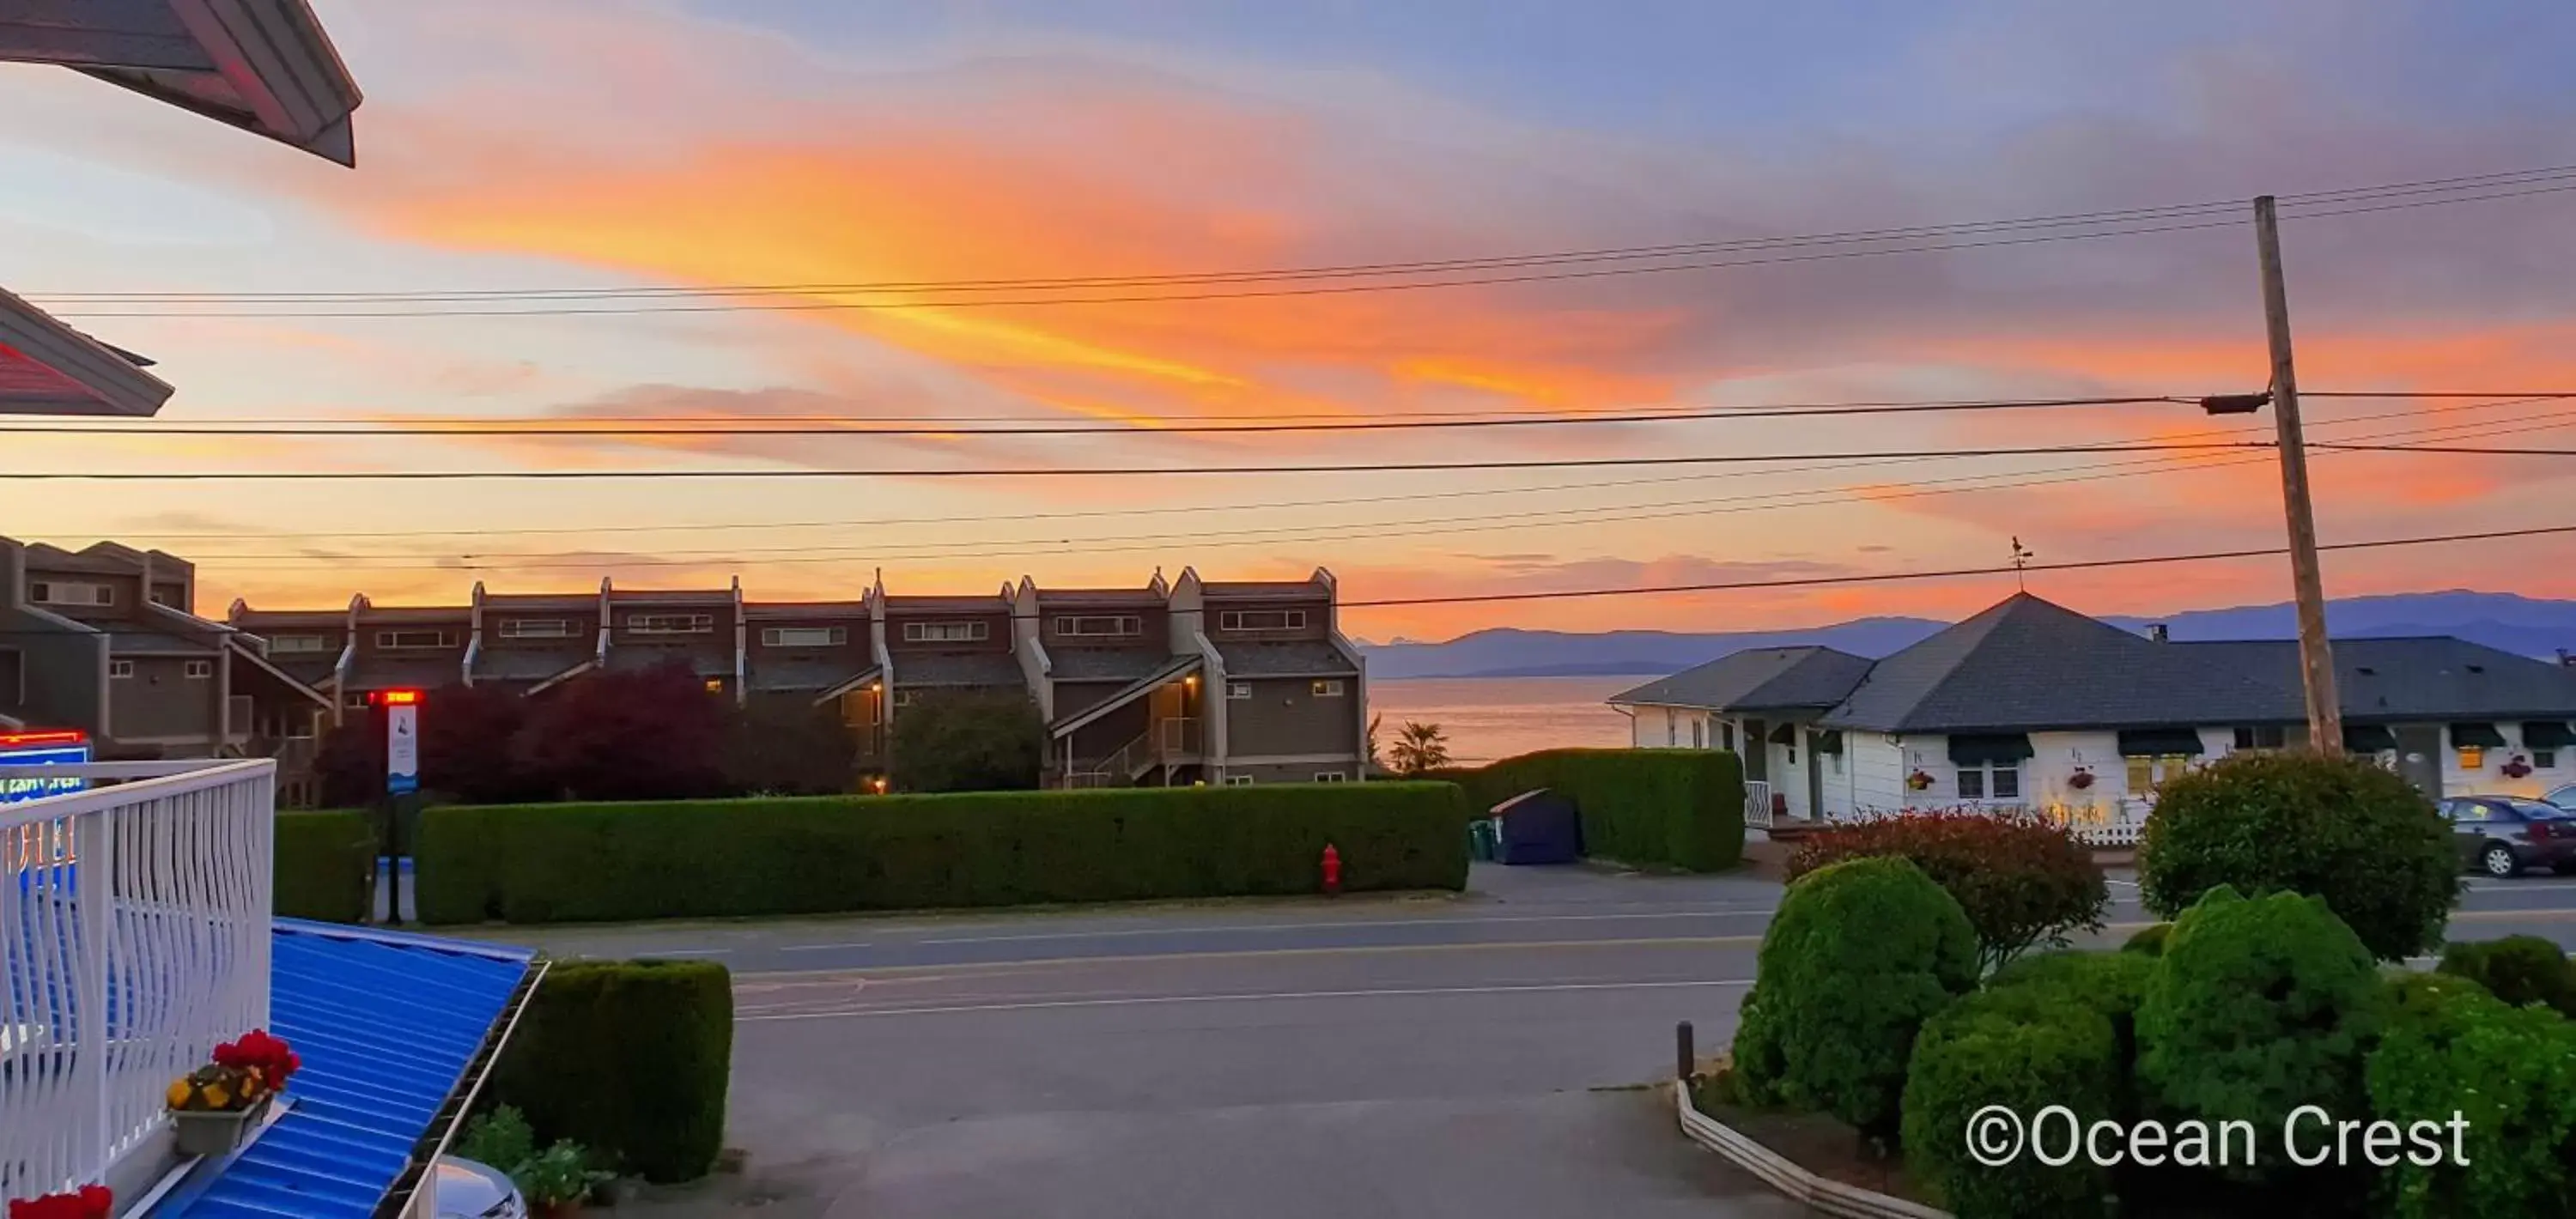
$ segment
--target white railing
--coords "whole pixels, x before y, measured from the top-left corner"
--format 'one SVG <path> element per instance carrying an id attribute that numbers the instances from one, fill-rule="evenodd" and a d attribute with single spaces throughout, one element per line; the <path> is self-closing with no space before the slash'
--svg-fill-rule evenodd
<path id="1" fill-rule="evenodd" d="M 259 760 L 0 768 L 0 778 L 40 773 L 129 782 L 0 807 L 0 1049 L 0 1197 L 25 1198 L 98 1180 L 162 1124 L 167 1082 L 202 1063 L 216 1043 L 265 1024 L 268 1016 L 275 763 Z"/>
<path id="2" fill-rule="evenodd" d="M 1745 784 L 1744 824 L 1749 828 L 1770 829 L 1774 824 L 1771 788 L 1767 781 L 1747 780 Z"/>

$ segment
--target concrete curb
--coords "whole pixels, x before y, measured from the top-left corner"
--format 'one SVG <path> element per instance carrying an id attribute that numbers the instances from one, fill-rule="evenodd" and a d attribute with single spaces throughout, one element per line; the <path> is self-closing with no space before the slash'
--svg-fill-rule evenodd
<path id="1" fill-rule="evenodd" d="M 1696 1109 L 1686 1084 L 1678 1081 L 1670 1085 L 1676 1098 L 1681 1132 L 1794 1201 L 1804 1204 L 1816 1213 L 1850 1219 L 1956 1219 L 1951 1213 L 1816 1175 Z"/>

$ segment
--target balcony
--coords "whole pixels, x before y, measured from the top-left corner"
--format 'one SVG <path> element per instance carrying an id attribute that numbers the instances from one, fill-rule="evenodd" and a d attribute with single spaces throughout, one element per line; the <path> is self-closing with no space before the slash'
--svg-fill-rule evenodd
<path id="1" fill-rule="evenodd" d="M 0 768 L 0 775 L 76 776 L 114 784 L 0 807 L 0 1032 L 0 1197 L 26 1197 L 159 1168 L 166 1083 L 204 1061 L 216 1043 L 268 1023 L 275 762 L 257 759 Z"/>
<path id="2" fill-rule="evenodd" d="M 1159 766 L 1175 766 L 1198 761 L 1202 750 L 1201 720 L 1195 717 L 1165 717 L 1154 722 L 1148 730 L 1103 758 L 1076 763 L 1059 776 L 1056 785 L 1068 789 L 1130 786 Z"/>

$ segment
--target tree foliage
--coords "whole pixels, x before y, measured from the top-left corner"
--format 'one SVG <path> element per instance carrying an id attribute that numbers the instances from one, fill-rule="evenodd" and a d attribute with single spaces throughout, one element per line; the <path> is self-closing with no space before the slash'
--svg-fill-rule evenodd
<path id="1" fill-rule="evenodd" d="M 629 800 L 690 798 L 721 793 L 724 783 L 719 761 L 724 707 L 685 662 L 673 661 L 646 669 L 585 673 L 534 701 L 512 752 L 530 782 L 577 800 Z"/>
<path id="2" fill-rule="evenodd" d="M 2037 946 L 2064 946 L 2069 931 L 2100 929 L 2108 897 L 2107 882 L 2087 847 L 2066 828 L 2038 818 L 1945 810 L 1892 816 L 1813 834 L 1802 843 L 1786 867 L 1791 879 L 1847 859 L 1890 855 L 1910 860 L 1961 905 L 1977 935 L 1981 968 L 1991 970 Z"/>
<path id="3" fill-rule="evenodd" d="M 1407 721 L 1399 728 L 1398 738 L 1389 750 L 1393 768 L 1399 776 L 1416 777 L 1448 765 L 1451 759 L 1444 730 L 1438 724 Z"/>
<path id="4" fill-rule="evenodd" d="M 2169 781 L 2161 789 L 2138 854 L 2143 901 L 2159 917 L 2172 918 L 2212 889 L 2228 885 L 2244 895 L 2286 890 L 2318 896 L 2381 959 L 2398 960 L 2434 947 L 2461 889 L 2461 870 L 2450 828 L 2429 801 L 2399 776 L 2363 759 L 2303 753 L 2236 755 Z"/>
<path id="5" fill-rule="evenodd" d="M 1038 786 L 1045 757 L 1046 728 L 1033 703 L 1018 696 L 953 694 L 922 698 L 896 715 L 892 733 L 892 784 L 901 791 L 926 793 L 1033 789 Z"/>
<path id="6" fill-rule="evenodd" d="M 420 714 L 421 783 L 425 790 L 467 803 L 505 803 L 541 798 L 549 792 L 542 779 L 530 776 L 517 759 L 515 744 L 529 718 L 530 702 L 518 693 L 497 686 L 452 684 L 425 695 Z"/>
<path id="7" fill-rule="evenodd" d="M 834 706 L 815 706 L 803 697 L 755 698 L 727 713 L 721 759 L 727 786 L 735 792 L 786 795 L 832 795 L 850 791 L 855 777 L 859 743 Z"/>

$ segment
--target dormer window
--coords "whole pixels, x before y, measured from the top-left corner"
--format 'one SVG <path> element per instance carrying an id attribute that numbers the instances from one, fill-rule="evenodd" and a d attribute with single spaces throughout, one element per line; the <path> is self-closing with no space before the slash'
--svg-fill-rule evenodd
<path id="1" fill-rule="evenodd" d="M 989 638 L 989 623 L 982 620 L 958 621 L 918 621 L 905 623 L 903 637 L 906 643 L 936 643 L 981 642 Z"/>
<path id="2" fill-rule="evenodd" d="M 1304 609 L 1287 609 L 1283 610 L 1231 610 L 1219 612 L 1219 626 L 1222 631 L 1243 633 L 1295 631 L 1306 629 L 1307 615 Z"/>
<path id="3" fill-rule="evenodd" d="M 28 586 L 30 602 L 34 604 L 88 607 L 107 607 L 116 605 L 115 586 L 106 582 L 48 579 L 31 581 Z"/>

